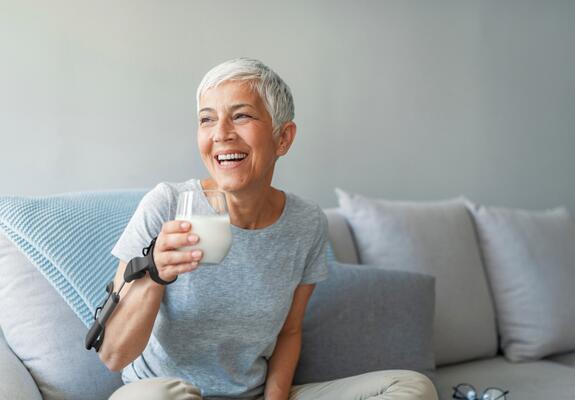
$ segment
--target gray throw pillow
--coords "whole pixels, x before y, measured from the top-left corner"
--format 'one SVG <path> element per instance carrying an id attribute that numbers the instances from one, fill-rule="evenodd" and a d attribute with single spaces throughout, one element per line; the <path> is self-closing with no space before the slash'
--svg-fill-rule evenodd
<path id="1" fill-rule="evenodd" d="M 361 264 L 379 265 L 383 268 L 416 272 L 432 275 L 436 278 L 436 298 L 434 330 L 434 348 L 437 366 L 494 356 L 497 352 L 497 334 L 493 304 L 486 278 L 472 218 L 469 213 L 462 198 L 433 202 L 404 202 L 373 199 L 355 194 L 350 194 L 338 189 L 337 193 L 341 211 L 348 221 L 357 245 Z"/>
<path id="2" fill-rule="evenodd" d="M 113 391 L 122 384 L 120 374 L 110 372 L 103 364 L 95 352 L 84 350 L 84 339 L 87 329 L 64 300 L 37 269 L 4 235 L 0 234 L 0 322 L 6 341 L 12 350 L 30 372 L 45 400 L 64 400 L 68 399 L 101 400 L 109 397 Z"/>
<path id="3" fill-rule="evenodd" d="M 532 211 L 478 206 L 468 203 L 476 222 L 489 279 L 495 301 L 502 347 L 507 358 L 513 361 L 534 360 L 553 354 L 575 350 L 575 297 L 573 293 L 575 286 L 575 221 L 564 208 L 536 212 Z"/>
<path id="4" fill-rule="evenodd" d="M 303 325 L 302 351 L 294 380 L 295 384 L 326 381 L 378 370 L 399 369 L 409 369 L 429 374 L 435 367 L 432 343 L 434 306 L 434 278 L 423 274 L 386 270 L 372 266 L 342 264 L 333 261 L 329 265 L 329 278 L 325 281 L 318 283 L 308 305 Z"/>

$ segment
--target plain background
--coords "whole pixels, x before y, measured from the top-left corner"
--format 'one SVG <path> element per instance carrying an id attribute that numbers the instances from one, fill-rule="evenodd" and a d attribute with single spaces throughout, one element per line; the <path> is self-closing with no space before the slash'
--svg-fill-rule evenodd
<path id="1" fill-rule="evenodd" d="M 160 181 L 180 181 L 206 174 L 196 149 L 195 89 L 206 71 L 217 63 L 239 56 L 257 57 L 277 71 L 291 87 L 295 98 L 298 135 L 290 153 L 277 164 L 274 184 L 327 207 L 336 204 L 333 187 L 389 199 L 434 200 L 463 194 L 479 203 L 529 208 L 545 208 L 563 204 L 575 211 L 574 156 L 575 136 L 575 1 L 546 0 L 292 1 L 163 1 L 0 0 L 0 194 L 43 195 L 69 191 L 150 188 Z"/>

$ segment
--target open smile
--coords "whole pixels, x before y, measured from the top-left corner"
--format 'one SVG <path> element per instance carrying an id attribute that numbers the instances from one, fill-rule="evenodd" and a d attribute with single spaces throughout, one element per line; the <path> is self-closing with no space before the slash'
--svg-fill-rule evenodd
<path id="1" fill-rule="evenodd" d="M 236 153 L 219 154 L 214 157 L 219 167 L 219 168 L 229 170 L 227 169 L 232 169 L 237 168 L 242 165 L 248 156 L 248 153 L 238 152 L 234 152 Z"/>

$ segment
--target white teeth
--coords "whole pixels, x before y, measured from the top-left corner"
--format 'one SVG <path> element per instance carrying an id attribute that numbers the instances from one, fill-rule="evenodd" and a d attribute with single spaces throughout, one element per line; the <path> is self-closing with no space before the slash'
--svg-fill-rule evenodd
<path id="1" fill-rule="evenodd" d="M 218 155 L 217 158 L 219 161 L 226 160 L 238 159 L 240 160 L 248 156 L 246 155 L 248 154 L 240 153 L 234 153 L 232 154 Z"/>

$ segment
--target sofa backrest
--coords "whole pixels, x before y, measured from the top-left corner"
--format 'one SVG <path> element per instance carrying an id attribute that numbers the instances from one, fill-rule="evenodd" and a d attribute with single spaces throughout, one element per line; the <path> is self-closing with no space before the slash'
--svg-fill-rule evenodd
<path id="1" fill-rule="evenodd" d="M 356 264 L 358 263 L 358 256 L 352 234 L 345 218 L 338 210 L 338 208 L 323 209 L 328 219 L 328 232 L 329 240 L 333 249 L 334 254 L 337 260 L 343 263 Z"/>
<path id="2" fill-rule="evenodd" d="M 497 335 L 493 303 L 481 257 L 481 253 L 472 219 L 461 198 L 435 202 L 402 202 L 368 198 L 358 195 L 340 195 L 341 212 L 348 224 L 360 262 L 386 269 L 424 273 L 436 278 L 436 300 L 434 330 L 434 348 L 437 365 L 440 366 L 494 356 L 497 352 Z"/>

